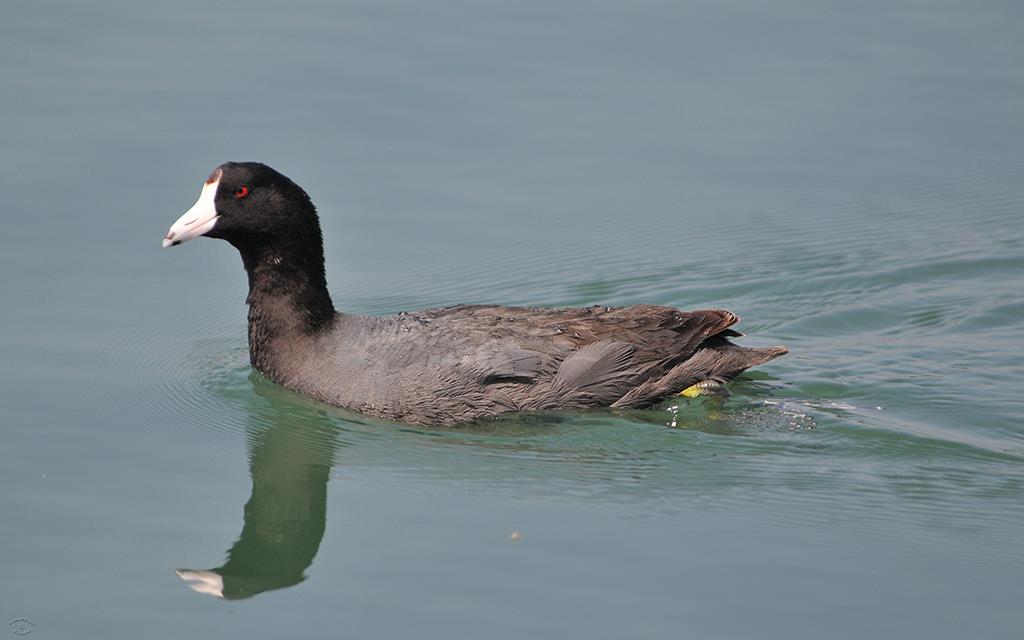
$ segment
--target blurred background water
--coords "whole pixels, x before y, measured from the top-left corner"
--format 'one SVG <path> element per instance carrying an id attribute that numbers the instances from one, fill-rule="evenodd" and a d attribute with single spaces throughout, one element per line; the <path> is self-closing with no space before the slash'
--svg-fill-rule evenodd
<path id="1" fill-rule="evenodd" d="M 1023 9 L 1015 2 L 416 2 L 164 3 L 7 0 L 0 25 L 0 189 L 4 200 L 0 255 L 0 451 L 0 616 L 11 631 L 39 637 L 240 636 L 713 638 L 1018 637 L 1024 628 L 1024 402 L 1024 230 Z M 593 412 L 514 417 L 478 429 L 431 431 L 372 421 L 287 394 L 249 371 L 245 346 L 245 277 L 233 248 L 204 238 L 169 252 L 159 248 L 166 227 L 193 202 L 208 171 L 225 160 L 266 161 L 308 189 L 323 217 L 330 288 L 347 312 L 376 313 L 468 302 L 544 305 L 657 303 L 689 308 L 721 306 L 742 315 L 747 345 L 786 344 L 792 354 L 750 373 L 726 400 L 681 401 L 643 412 Z M 193 577 L 221 575 L 220 600 L 194 592 L 174 572 Z"/>

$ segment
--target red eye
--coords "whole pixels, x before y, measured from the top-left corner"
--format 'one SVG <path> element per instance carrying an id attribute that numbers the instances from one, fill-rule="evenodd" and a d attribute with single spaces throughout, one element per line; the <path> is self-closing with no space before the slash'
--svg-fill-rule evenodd
<path id="1" fill-rule="evenodd" d="M 241 185 L 234 190 L 234 195 L 237 199 L 241 199 L 246 197 L 250 192 L 249 188 L 245 185 Z"/>

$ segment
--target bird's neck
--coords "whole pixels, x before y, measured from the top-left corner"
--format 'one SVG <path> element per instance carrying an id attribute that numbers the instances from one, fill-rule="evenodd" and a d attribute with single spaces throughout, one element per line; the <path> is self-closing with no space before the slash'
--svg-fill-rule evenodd
<path id="1" fill-rule="evenodd" d="M 322 247 L 303 247 L 299 252 L 292 247 L 259 246 L 255 247 L 239 247 L 249 282 L 248 339 L 251 365 L 274 380 L 282 375 L 283 362 L 288 354 L 298 355 L 294 351 L 331 326 L 336 313 L 326 285 Z"/>

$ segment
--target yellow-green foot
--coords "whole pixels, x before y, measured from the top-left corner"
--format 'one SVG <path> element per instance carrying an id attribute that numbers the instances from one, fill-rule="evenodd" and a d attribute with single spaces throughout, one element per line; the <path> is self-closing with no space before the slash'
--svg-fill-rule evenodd
<path id="1" fill-rule="evenodd" d="M 695 398 L 702 395 L 717 393 L 723 390 L 724 384 L 714 380 L 709 379 L 697 383 L 688 387 L 679 393 L 679 395 L 688 398 Z"/>

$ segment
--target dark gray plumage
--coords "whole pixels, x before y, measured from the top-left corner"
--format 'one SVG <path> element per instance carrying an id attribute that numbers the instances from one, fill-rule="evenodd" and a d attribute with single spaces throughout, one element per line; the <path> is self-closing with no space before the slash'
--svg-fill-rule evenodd
<path id="1" fill-rule="evenodd" d="M 459 306 L 379 317 L 349 315 L 335 311 L 326 287 L 320 226 L 315 209 L 304 191 L 283 175 L 259 163 L 228 163 L 213 172 L 198 203 L 172 227 L 164 243 L 169 247 L 201 234 L 226 239 L 240 251 L 249 279 L 249 344 L 251 365 L 279 384 L 325 402 L 396 421 L 440 425 L 469 421 L 510 411 L 592 407 L 641 407 L 650 405 L 703 380 L 728 381 L 746 369 L 786 353 L 786 348 L 746 349 L 733 344 L 726 338 L 741 335 L 730 328 L 739 318 L 725 310 L 684 311 L 651 305 L 551 309 L 492 306 Z"/>

